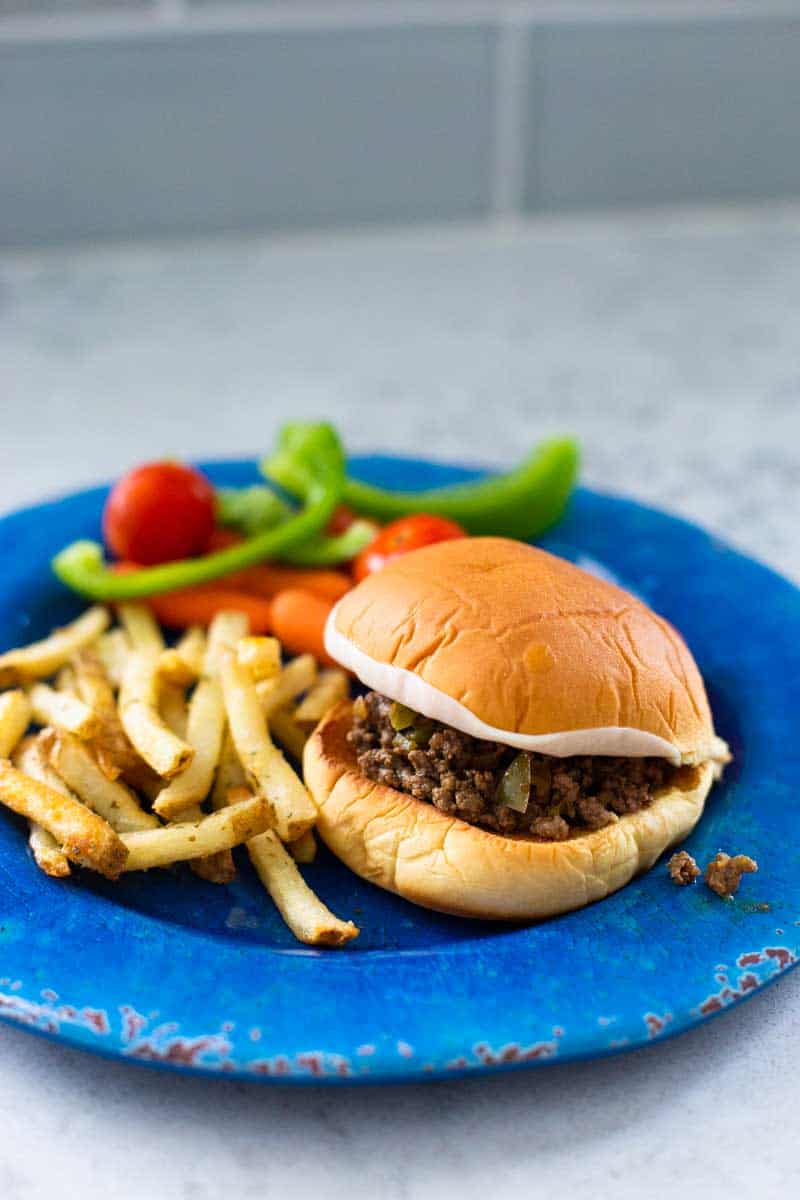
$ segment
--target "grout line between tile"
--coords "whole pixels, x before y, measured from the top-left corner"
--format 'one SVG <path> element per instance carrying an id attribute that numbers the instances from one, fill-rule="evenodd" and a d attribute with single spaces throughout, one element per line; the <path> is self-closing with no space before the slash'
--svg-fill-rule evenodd
<path id="1" fill-rule="evenodd" d="M 491 185 L 491 216 L 495 221 L 507 222 L 520 216 L 523 205 L 525 151 L 524 134 L 525 111 L 528 93 L 527 72 L 528 26 L 511 15 L 505 14 L 500 21 L 495 53 L 494 72 L 492 172 Z"/>
<path id="2" fill-rule="evenodd" d="M 0 42 L 92 41 L 117 37 L 158 35 L 166 27 L 187 33 L 322 29 L 373 28 L 417 25 L 445 27 L 511 23 L 534 25 L 570 24 L 595 25 L 611 22 L 682 23 L 745 21 L 781 18 L 800 19 L 800 0 L 730 0 L 722 6 L 718 0 L 510 0 L 380 0 L 293 0 L 276 0 L 259 5 L 238 0 L 220 0 L 196 8 L 189 0 L 155 0 L 149 9 L 0 15 Z"/>

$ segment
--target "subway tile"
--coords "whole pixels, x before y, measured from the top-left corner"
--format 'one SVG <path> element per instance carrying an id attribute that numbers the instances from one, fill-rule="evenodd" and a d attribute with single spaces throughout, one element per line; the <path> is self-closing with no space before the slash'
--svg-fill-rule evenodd
<path id="1" fill-rule="evenodd" d="M 94 12 L 111 9 L 150 9 L 154 0 L 0 0 L 0 17 L 7 15 L 21 16 L 33 15 Z"/>
<path id="2" fill-rule="evenodd" d="M 87 236 L 323 225 L 360 222 L 470 217 L 488 210 L 490 190 L 493 29 L 475 27 L 414 27 L 316 32 L 171 35 L 95 43 L 4 44 L 0 46 L 0 241 L 9 244 Z"/>
<path id="3" fill-rule="evenodd" d="M 790 20 L 731 21 L 536 27 L 530 33 L 526 134 L 525 204 L 528 210 L 784 196 L 800 192 L 800 23 Z"/>

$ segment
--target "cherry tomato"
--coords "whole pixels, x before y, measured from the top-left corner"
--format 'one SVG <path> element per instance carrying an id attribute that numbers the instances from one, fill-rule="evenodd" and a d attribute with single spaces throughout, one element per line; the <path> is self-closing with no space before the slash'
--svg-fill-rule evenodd
<path id="1" fill-rule="evenodd" d="M 326 533 L 331 536 L 335 536 L 345 532 L 357 518 L 357 514 L 346 505 L 340 504 L 334 510 L 330 518 L 326 527 Z"/>
<path id="2" fill-rule="evenodd" d="M 202 554 L 208 547 L 214 526 L 215 500 L 213 488 L 207 478 L 194 468 L 175 462 L 156 462 L 142 465 L 123 476 L 112 489 L 103 512 L 103 532 L 106 543 L 115 556 L 142 565 L 152 565 Z"/>
<path id="3" fill-rule="evenodd" d="M 358 581 L 385 566 L 388 561 L 408 552 L 437 542 L 466 537 L 466 532 L 456 523 L 448 519 L 434 515 L 420 513 L 401 518 L 383 527 L 374 540 L 362 550 L 355 560 L 353 568 L 354 577 Z"/>

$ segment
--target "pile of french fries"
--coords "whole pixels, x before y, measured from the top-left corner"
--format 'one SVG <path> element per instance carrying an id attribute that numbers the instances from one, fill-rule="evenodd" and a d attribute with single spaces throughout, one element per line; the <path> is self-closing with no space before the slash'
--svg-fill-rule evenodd
<path id="1" fill-rule="evenodd" d="M 0 654 L 0 721 L 0 802 L 29 821 L 29 846 L 40 869 L 54 877 L 69 876 L 72 863 L 116 880 L 123 873 L 188 862 L 195 873 L 210 882 L 227 883 L 236 875 L 232 849 L 243 843 L 260 879 L 294 935 L 305 944 L 339 946 L 358 936 L 358 927 L 335 916 L 306 884 L 296 864 L 314 861 L 316 808 L 302 781 L 272 737 L 297 760 L 311 730 L 328 708 L 348 693 L 347 676 L 338 670 L 319 670 L 312 655 L 301 655 L 283 665 L 280 645 L 275 638 L 250 636 L 246 616 L 236 611 L 217 614 L 207 631 L 193 626 L 169 649 L 151 611 L 136 604 L 120 604 L 115 628 L 108 610 L 97 605 L 44 640 Z"/>

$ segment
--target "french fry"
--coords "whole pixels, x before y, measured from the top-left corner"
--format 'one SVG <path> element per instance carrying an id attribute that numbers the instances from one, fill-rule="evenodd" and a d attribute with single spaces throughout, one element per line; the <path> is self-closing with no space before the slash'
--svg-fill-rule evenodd
<path id="1" fill-rule="evenodd" d="M 3 693 L 0 697 L 0 758 L 8 758 L 23 736 L 31 719 L 31 705 L 27 695 L 21 690 L 16 689 Z"/>
<path id="2" fill-rule="evenodd" d="M 69 695 L 77 695 L 75 672 L 72 665 L 69 663 L 59 669 L 53 682 L 54 690 L 60 693 L 65 693 Z"/>
<path id="3" fill-rule="evenodd" d="M 194 874 L 208 882 L 224 885 L 230 883 L 236 877 L 236 868 L 231 850 L 225 849 L 204 857 L 193 859 L 189 862 L 190 868 Z M 196 822 L 202 820 L 204 815 L 199 805 L 195 805 L 181 814 L 181 823 L 188 822 Z"/>
<path id="4" fill-rule="evenodd" d="M 28 844 L 38 867 L 46 874 L 55 878 L 64 878 L 69 876 L 71 872 L 69 861 L 56 840 L 45 828 L 34 821 L 29 821 L 29 827 Z"/>
<path id="5" fill-rule="evenodd" d="M 204 667 L 205 673 L 219 679 L 222 655 L 225 651 L 234 647 L 249 634 L 249 620 L 244 612 L 232 610 L 223 610 L 214 617 L 209 627 L 208 643 Z"/>
<path id="6" fill-rule="evenodd" d="M 93 869 L 112 879 L 117 878 L 127 858 L 127 848 L 107 822 L 70 796 L 66 795 L 18 770 L 7 760 L 0 760 L 0 802 L 19 814 L 38 824 L 51 834 L 71 862 Z"/>
<path id="7" fill-rule="evenodd" d="M 316 821 L 316 808 L 304 786 L 271 739 L 256 687 L 247 669 L 241 666 L 234 652 L 228 650 L 222 655 L 221 677 L 227 717 L 233 741 L 246 776 L 256 790 L 268 800 L 273 816 L 273 823 L 282 840 L 291 841 L 301 836 Z"/>
<path id="8" fill-rule="evenodd" d="M 236 751 L 229 729 L 225 730 L 224 736 L 211 797 L 212 808 L 216 810 L 224 807 L 228 802 L 228 794 L 232 789 L 244 786 L 246 782 L 245 775 Z"/>
<path id="9" fill-rule="evenodd" d="M 134 651 L 144 651 L 158 656 L 165 648 L 164 638 L 159 626 L 150 610 L 142 604 L 124 602 L 117 606 L 118 615 L 128 640 L 130 649 Z"/>
<path id="10" fill-rule="evenodd" d="M 274 710 L 269 719 L 269 730 L 283 749 L 299 762 L 302 758 L 305 745 L 309 735 L 309 731 L 297 722 L 292 712 L 288 708 Z"/>
<path id="11" fill-rule="evenodd" d="M 220 683 L 215 679 L 203 678 L 196 686 L 189 705 L 186 739 L 194 751 L 194 757 L 185 771 L 171 779 L 169 783 L 160 793 L 154 805 L 155 811 L 165 819 L 176 819 L 185 809 L 203 801 L 211 788 L 221 748 L 225 724 L 225 711 Z"/>
<path id="12" fill-rule="evenodd" d="M 225 706 L 218 677 L 222 653 L 233 646 L 247 628 L 246 619 L 238 612 L 221 612 L 211 621 L 203 666 L 203 676 L 193 693 L 188 712 L 185 740 L 194 748 L 194 757 L 189 767 L 173 779 L 156 800 L 155 808 L 159 815 L 170 821 L 181 820 L 184 810 L 202 802 L 210 791 L 222 746 L 225 727 Z"/>
<path id="13" fill-rule="evenodd" d="M 52 729 L 44 731 L 40 738 L 41 749 L 49 764 L 86 806 L 102 817 L 119 833 L 157 828 L 159 824 L 157 817 L 143 810 L 134 794 L 118 780 L 109 780 L 84 744 L 70 735 Z"/>
<path id="14" fill-rule="evenodd" d="M 176 684 L 186 688 L 196 681 L 202 674 L 206 645 L 205 631 L 199 626 L 191 626 L 175 646 L 162 651 L 159 658 L 159 675 L 164 682 Z"/>
<path id="15" fill-rule="evenodd" d="M 29 821 L 29 832 L 28 843 L 37 864 L 43 872 L 53 877 L 63 878 L 71 874 L 69 862 L 61 847 L 51 833 L 34 821 Z M 14 766 L 23 773 L 65 795 L 71 795 L 60 778 L 45 761 L 37 737 L 28 736 L 19 746 L 13 760 Z"/>
<path id="16" fill-rule="evenodd" d="M 236 646 L 238 661 L 249 669 L 255 682 L 273 678 L 281 672 L 281 651 L 280 644 L 276 638 L 260 636 L 241 637 Z"/>
<path id="17" fill-rule="evenodd" d="M 121 838 L 129 853 L 123 869 L 127 871 L 144 870 L 207 856 L 231 848 L 256 836 L 268 828 L 271 818 L 269 805 L 263 797 L 250 797 L 194 822 L 175 823 L 156 829 L 124 834 Z"/>
<path id="18" fill-rule="evenodd" d="M 141 757 L 161 776 L 168 779 L 184 770 L 195 756 L 191 746 L 167 727 L 159 712 L 158 656 L 149 651 L 134 651 L 127 662 L 119 696 L 119 714 L 125 733 Z"/>
<path id="19" fill-rule="evenodd" d="M 305 654 L 292 659 L 276 677 L 259 682 L 256 686 L 258 696 L 265 714 L 268 719 L 275 710 L 286 707 L 301 694 L 313 686 L 317 676 L 317 666 L 316 661 L 311 654 Z"/>
<path id="20" fill-rule="evenodd" d="M 92 646 L 98 656 L 107 676 L 114 690 L 118 690 L 121 685 L 122 678 L 126 661 L 130 652 L 130 644 L 128 638 L 123 629 L 116 627 L 101 635 Z"/>
<path id="21" fill-rule="evenodd" d="M 75 686 L 80 699 L 89 706 L 98 718 L 100 728 L 91 740 L 97 761 L 106 776 L 112 780 L 124 773 L 138 779 L 145 765 L 129 741 L 120 721 L 113 689 L 100 657 L 94 650 L 88 649 L 80 652 L 74 659 Z"/>
<path id="22" fill-rule="evenodd" d="M 68 661 L 76 651 L 95 640 L 107 628 L 110 619 L 107 609 L 96 605 L 85 612 L 71 624 L 55 631 L 48 637 L 40 641 L 0 654 L 0 688 L 12 686 L 22 682 L 49 677 Z"/>
<path id="23" fill-rule="evenodd" d="M 344 921 L 336 917 L 308 886 L 302 877 L 292 856 L 286 850 L 273 830 L 268 830 L 247 841 L 248 853 L 263 885 L 269 893 L 287 925 L 297 939 L 308 945 L 342 946 L 359 935 L 359 929 L 352 921 Z"/>
<path id="24" fill-rule="evenodd" d="M 313 830 L 309 829 L 300 838 L 293 842 L 288 844 L 287 848 L 296 862 L 306 865 L 312 863 L 315 859 L 317 851 L 317 845 Z"/>
<path id="25" fill-rule="evenodd" d="M 180 739 L 185 740 L 188 722 L 188 705 L 184 688 L 176 684 L 165 684 L 160 687 L 159 704 L 159 712 L 168 729 Z"/>
<path id="26" fill-rule="evenodd" d="M 347 675 L 343 670 L 330 668 L 321 671 L 316 681 L 296 708 L 294 714 L 295 721 L 315 726 L 335 704 L 349 695 L 349 689 Z"/>
<path id="27" fill-rule="evenodd" d="M 206 631 L 199 625 L 193 625 L 188 628 L 174 646 L 174 650 L 192 672 L 195 678 L 199 678 L 203 669 L 207 645 Z"/>
<path id="28" fill-rule="evenodd" d="M 59 692 L 42 683 L 36 683 L 30 687 L 28 694 L 31 705 L 33 718 L 40 726 L 52 726 L 66 731 L 83 740 L 89 739 L 99 732 L 102 723 L 93 710 L 76 696 L 66 692 Z"/>
<path id="29" fill-rule="evenodd" d="M 203 801 L 211 789 L 222 746 L 226 717 L 222 690 L 217 676 L 222 648 L 226 646 L 231 627 L 230 623 L 224 616 L 215 618 L 210 627 L 208 645 L 203 666 L 203 675 L 194 690 L 189 705 L 185 738 L 194 751 L 194 758 L 185 771 L 175 777 L 159 795 L 154 805 L 155 811 L 166 820 L 178 819 L 185 810 Z"/>

